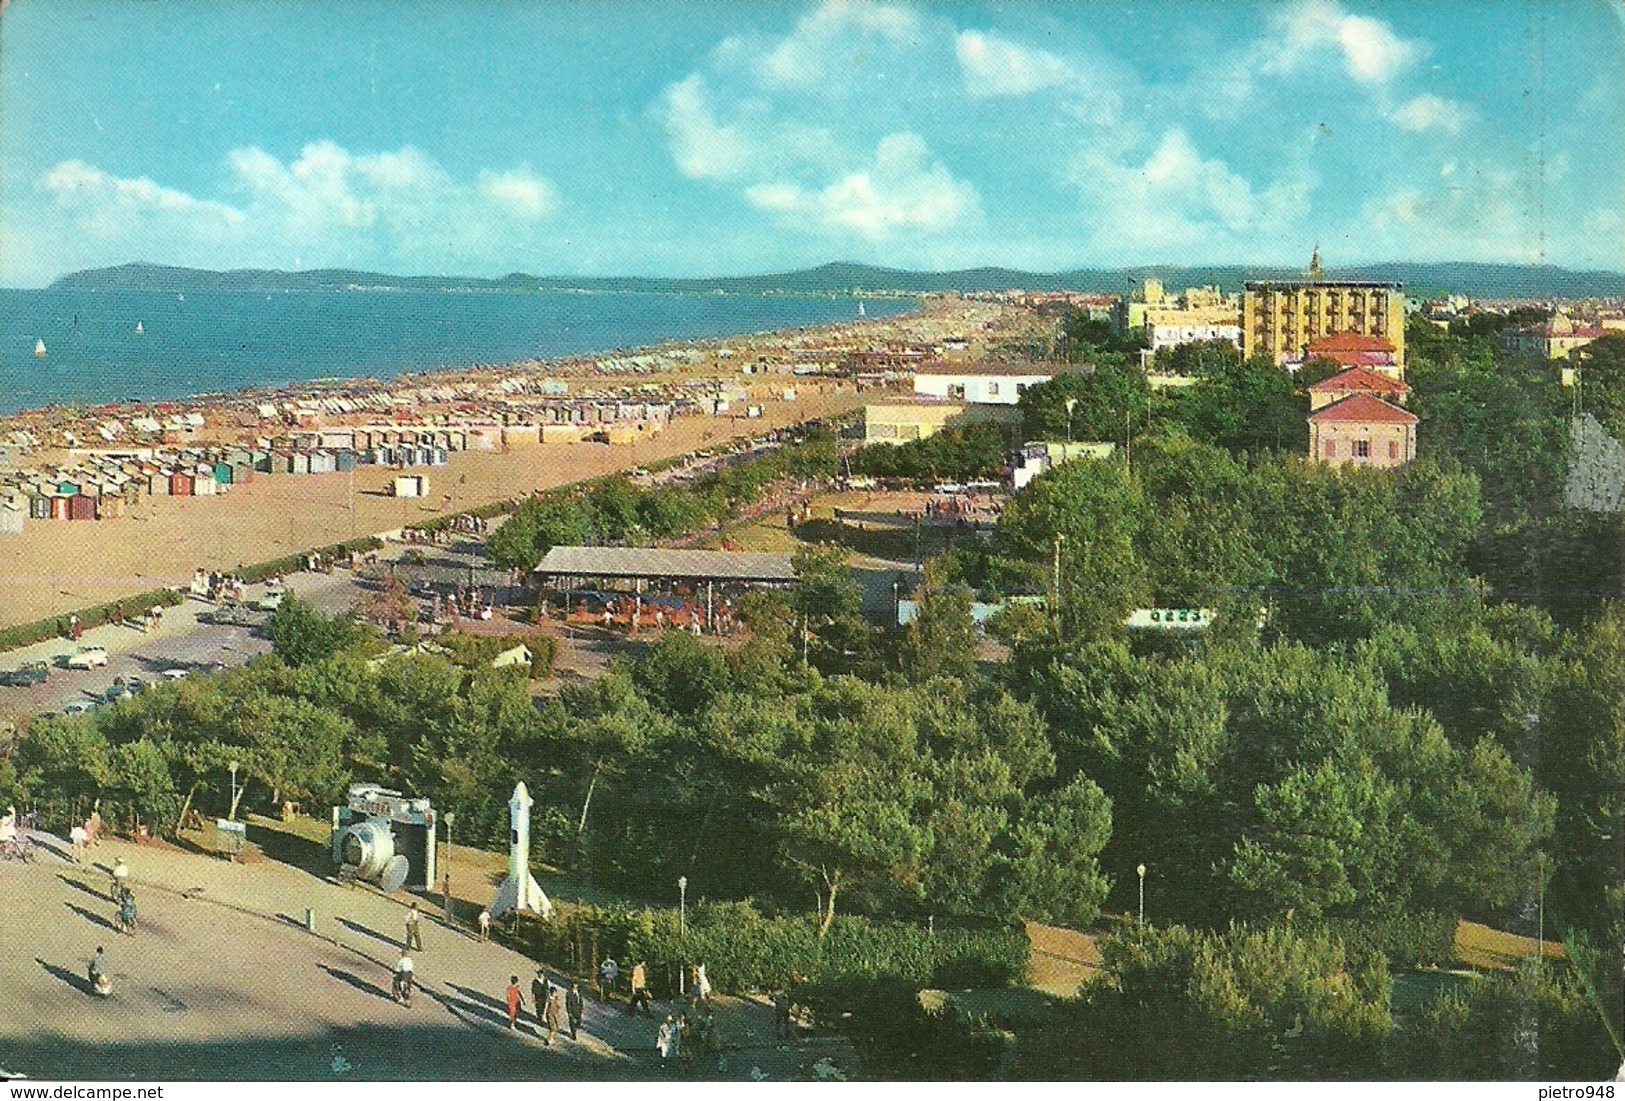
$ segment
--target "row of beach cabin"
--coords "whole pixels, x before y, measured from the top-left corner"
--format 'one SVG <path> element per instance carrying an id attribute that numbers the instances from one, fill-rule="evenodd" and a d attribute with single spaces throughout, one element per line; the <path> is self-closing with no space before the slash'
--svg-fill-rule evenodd
<path id="1" fill-rule="evenodd" d="M 385 466 L 400 469 L 444 466 L 454 450 L 496 451 L 519 445 L 598 439 L 613 444 L 630 443 L 660 431 L 674 413 L 673 403 L 628 401 L 598 402 L 577 400 L 527 410 L 523 421 L 504 416 L 491 422 L 451 425 L 333 427 L 259 439 L 255 447 L 88 449 L 74 453 L 77 461 L 72 467 L 5 471 L 0 478 L 0 535 L 20 533 L 27 521 L 115 519 L 144 496 L 212 496 L 257 477 L 351 472 L 360 466 Z M 427 478 L 409 486 L 391 486 L 398 495 L 426 494 Z"/>

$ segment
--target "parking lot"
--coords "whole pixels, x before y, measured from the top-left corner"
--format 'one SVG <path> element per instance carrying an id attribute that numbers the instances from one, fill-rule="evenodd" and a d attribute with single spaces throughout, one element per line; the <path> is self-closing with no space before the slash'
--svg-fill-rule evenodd
<path id="1" fill-rule="evenodd" d="M 196 675 L 223 666 L 242 664 L 257 654 L 269 652 L 270 645 L 254 628 L 241 624 L 211 622 L 218 606 L 195 598 L 165 610 L 158 625 L 104 626 L 86 630 L 80 640 L 52 639 L 0 655 L 0 670 L 14 670 L 34 662 L 44 662 L 49 672 L 44 682 L 25 687 L 0 687 L 0 717 L 15 722 L 39 715 L 60 714 L 69 707 L 93 706 L 107 699 L 109 690 L 134 678 L 148 685 L 166 676 Z M 286 588 L 331 614 L 350 608 L 361 591 L 350 573 L 336 570 L 333 574 L 296 574 L 287 579 Z M 64 662 L 82 646 L 100 646 L 106 651 L 107 663 L 90 669 L 67 669 Z M 266 585 L 249 586 L 245 602 L 251 605 L 268 592 Z"/>

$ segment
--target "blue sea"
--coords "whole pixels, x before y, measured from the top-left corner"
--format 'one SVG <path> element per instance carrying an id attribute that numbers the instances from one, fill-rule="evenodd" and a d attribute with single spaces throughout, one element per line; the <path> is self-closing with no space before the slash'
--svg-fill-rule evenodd
<path id="1" fill-rule="evenodd" d="M 414 372 L 608 352 L 675 340 L 693 340 L 856 320 L 858 304 L 853 299 L 649 294 L 526 294 L 396 291 L 192 292 L 0 290 L 0 413 L 57 404 L 163 400 L 327 378 L 388 377 Z M 866 301 L 868 318 L 889 317 L 918 308 L 913 300 Z M 34 354 L 37 339 L 47 346 L 43 359 Z"/>

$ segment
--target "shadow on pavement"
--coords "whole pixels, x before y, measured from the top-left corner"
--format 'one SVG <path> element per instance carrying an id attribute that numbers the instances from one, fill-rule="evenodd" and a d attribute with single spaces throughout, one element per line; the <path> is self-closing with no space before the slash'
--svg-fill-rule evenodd
<path id="1" fill-rule="evenodd" d="M 90 922 L 107 930 L 116 933 L 120 932 L 115 924 L 102 916 L 73 903 L 64 902 L 65 906 Z"/>
<path id="2" fill-rule="evenodd" d="M 482 1025 L 505 1028 L 507 1023 L 505 1012 L 498 1012 L 464 997 L 441 993 L 426 985 L 419 985 L 418 992 L 430 998 L 469 1027 L 478 1028 Z"/>
<path id="3" fill-rule="evenodd" d="M 460 984 L 446 982 L 445 986 L 462 996 L 458 999 L 448 999 L 448 1001 L 464 1011 L 487 1021 L 507 1028 L 508 1020 L 505 1003 L 496 998 Z M 525 1024 L 522 1012 L 520 1023 L 521 1027 Z"/>
<path id="4" fill-rule="evenodd" d="M 387 1001 L 394 1000 L 388 991 L 346 970 L 323 964 L 319 968 L 336 980 L 364 993 L 370 994 Z"/>
<path id="5" fill-rule="evenodd" d="M 36 962 L 46 971 L 83 994 L 90 995 L 92 991 L 91 985 L 87 977 L 78 973 L 47 962 L 36 956 Z"/>
<path id="6" fill-rule="evenodd" d="M 351 931 L 367 936 L 394 947 L 401 947 L 405 942 L 401 939 L 394 938 L 347 918 L 338 918 L 339 923 Z"/>
<path id="7" fill-rule="evenodd" d="M 82 892 L 90 897 L 94 898 L 101 902 L 106 902 L 110 901 L 107 896 L 78 879 L 62 873 L 58 873 L 57 878 L 66 885 Z"/>
<path id="8" fill-rule="evenodd" d="M 247 826 L 246 839 L 257 847 L 267 859 L 293 867 L 323 879 L 330 877 L 337 869 L 327 846 L 291 833 L 250 822 Z"/>
<path id="9" fill-rule="evenodd" d="M 38 833 L 31 833 L 30 837 L 34 845 L 51 853 L 65 862 L 72 862 L 71 851 L 60 846 L 54 837 L 48 839 Z"/>

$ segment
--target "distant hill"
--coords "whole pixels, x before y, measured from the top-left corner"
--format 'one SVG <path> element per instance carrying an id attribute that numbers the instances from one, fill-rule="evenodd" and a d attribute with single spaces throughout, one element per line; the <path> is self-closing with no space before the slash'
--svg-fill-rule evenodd
<path id="1" fill-rule="evenodd" d="M 1300 270 L 1285 267 L 1231 266 L 1184 267 L 1158 266 L 1037 273 L 990 267 L 948 272 L 919 272 L 849 263 L 830 263 L 812 269 L 763 275 L 701 278 L 534 276 L 518 272 L 494 279 L 435 276 L 400 276 L 344 269 L 293 271 L 243 269 L 224 272 L 133 263 L 69 274 L 53 282 L 50 289 L 112 289 L 166 291 L 227 291 L 340 290 L 349 288 L 504 293 L 560 292 L 851 296 L 1011 290 L 1121 292 L 1147 277 L 1159 278 L 1171 289 L 1210 284 L 1237 291 L 1245 281 L 1301 276 Z M 1327 270 L 1330 277 L 1402 281 L 1411 293 L 1426 296 L 1451 292 L 1478 298 L 1576 298 L 1625 296 L 1625 274 L 1600 271 L 1575 271 L 1552 266 L 1452 262 L 1432 263 L 1393 262 Z"/>

